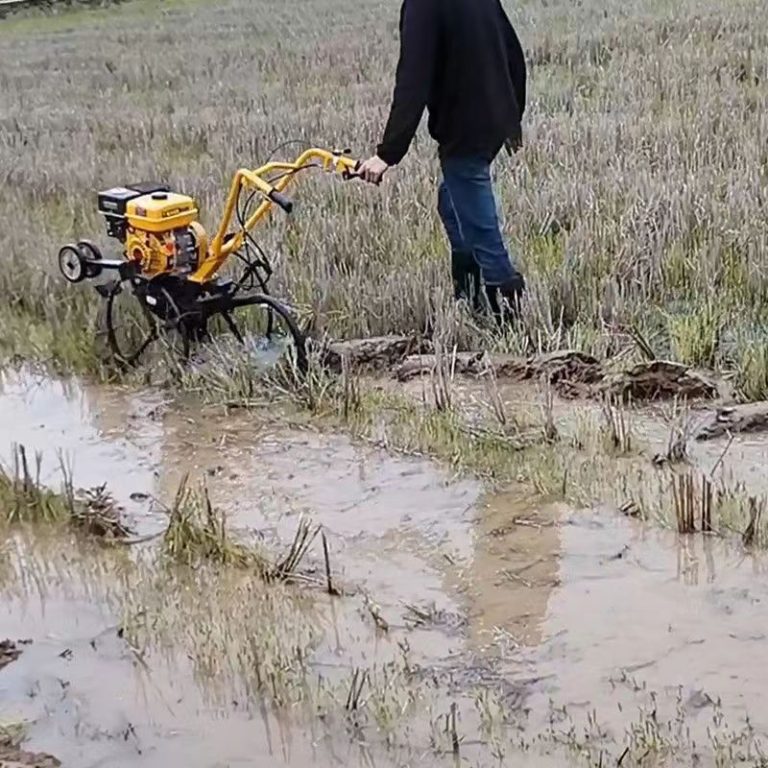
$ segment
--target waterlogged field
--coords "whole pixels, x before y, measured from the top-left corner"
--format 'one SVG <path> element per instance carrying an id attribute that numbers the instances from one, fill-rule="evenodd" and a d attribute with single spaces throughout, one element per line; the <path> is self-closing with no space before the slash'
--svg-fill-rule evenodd
<path id="1" fill-rule="evenodd" d="M 316 358 L 306 379 L 284 370 L 265 376 L 248 353 L 217 345 L 187 368 L 164 360 L 126 376 L 103 364 L 97 292 L 65 284 L 54 266 L 59 245 L 85 236 L 108 248 L 95 191 L 139 179 L 161 179 L 196 197 L 212 229 L 235 169 L 298 154 L 302 142 L 368 154 L 386 116 L 397 52 L 398 3 L 392 0 L 127 1 L 116 6 L 7 16 L 0 30 L 0 766 L 256 766 L 260 765 L 768 766 L 762 649 L 765 642 L 766 444 L 757 432 L 768 423 L 765 196 L 768 190 L 768 24 L 760 2 L 507 3 L 528 54 L 530 81 L 525 152 L 496 166 L 506 233 L 531 287 L 521 326 L 500 338 L 451 304 L 447 250 L 435 211 L 437 171 L 433 148 L 422 132 L 409 158 L 378 188 L 307 175 L 294 189 L 294 216 L 276 214 L 257 239 L 276 259 L 273 286 L 319 334 L 342 340 L 391 335 L 346 361 Z M 427 327 L 433 355 L 403 359 Z"/>
<path id="2" fill-rule="evenodd" d="M 747 545 L 726 527 L 739 521 L 714 509 L 718 534 L 677 534 L 673 521 L 619 513 L 613 503 L 579 505 L 578 495 L 605 488 L 602 465 L 593 466 L 591 485 L 577 472 L 568 492 L 546 495 L 516 483 L 493 493 L 478 477 L 458 477 L 423 457 L 401 455 L 259 411 L 243 414 L 170 403 L 150 394 L 46 378 L 25 370 L 4 376 L 0 415 L 24 446 L 4 450 L 0 490 L 3 519 L 3 632 L 12 638 L 1 679 L 7 758 L 44 766 L 53 754 L 64 764 L 189 765 L 415 764 L 606 765 L 760 764 L 767 725 L 760 702 L 766 679 L 754 660 L 765 634 L 759 606 L 765 598 L 763 532 Z M 614 461 L 613 471 L 646 484 L 646 496 L 671 508 L 673 493 L 640 454 Z M 723 488 L 736 489 L 763 450 L 744 442 L 724 461 Z M 651 449 L 663 446 L 666 434 L 645 435 L 639 425 L 633 433 Z M 599 462 L 608 458 L 596 448 L 583 452 Z M 723 446 L 698 457 L 708 465 Z M 605 434 L 596 421 L 590 440 Z M 399 430 L 385 432 L 394 448 Z M 555 463 L 562 445 L 546 457 Z"/>

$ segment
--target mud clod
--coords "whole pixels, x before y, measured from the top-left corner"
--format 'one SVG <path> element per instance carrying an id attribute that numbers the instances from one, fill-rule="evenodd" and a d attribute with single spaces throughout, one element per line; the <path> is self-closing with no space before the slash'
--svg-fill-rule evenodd
<path id="1" fill-rule="evenodd" d="M 428 343 L 413 336 L 391 335 L 386 336 L 331 342 L 322 351 L 323 364 L 336 373 L 342 372 L 345 359 L 349 366 L 357 370 L 376 371 L 388 370 L 399 364 L 408 356 L 430 351 Z"/>
<path id="2" fill-rule="evenodd" d="M 599 388 L 604 393 L 623 400 L 646 401 L 672 398 L 677 397 L 685 399 L 715 399 L 722 396 L 722 385 L 714 377 L 677 363 L 656 360 L 651 362 L 639 364 L 627 371 L 607 376 Z"/>
<path id="3" fill-rule="evenodd" d="M 7 639 L 0 641 L 0 670 L 11 663 L 17 660 L 23 651 L 19 646 L 24 645 Z"/>
<path id="4" fill-rule="evenodd" d="M 450 356 L 445 360 L 456 375 L 473 376 L 481 376 L 493 371 L 498 378 L 517 380 L 539 379 L 543 378 L 554 384 L 566 383 L 577 384 L 588 384 L 602 380 L 600 363 L 594 357 L 575 351 L 561 351 L 552 353 L 524 358 L 507 355 L 491 355 L 481 352 L 465 352 Z M 394 371 L 395 377 L 402 382 L 426 374 L 431 374 L 438 366 L 440 359 L 434 354 L 408 356 Z"/>
<path id="5" fill-rule="evenodd" d="M 414 354 L 407 357 L 394 369 L 393 374 L 398 381 L 404 382 L 423 375 L 431 375 L 437 368 L 441 359 L 435 354 Z M 481 375 L 489 370 L 489 359 L 485 353 L 479 352 L 462 352 L 450 356 L 445 360 L 456 375 L 469 376 L 477 376 Z"/>
<path id="6" fill-rule="evenodd" d="M 720 408 L 703 424 L 699 428 L 695 435 L 695 439 L 701 441 L 714 439 L 729 434 L 758 432 L 768 430 L 768 401 L 763 401 L 750 404 Z"/>
<path id="7" fill-rule="evenodd" d="M 61 766 L 61 762 L 53 756 L 42 753 L 33 753 L 22 750 L 10 744 L 3 744 L 1 735 L 0 738 L 0 765 L 3 768 L 57 768 Z"/>
<path id="8" fill-rule="evenodd" d="M 727 397 L 727 391 L 722 382 L 707 374 L 676 363 L 657 361 L 639 364 L 626 371 L 611 374 L 595 357 L 573 350 L 566 350 L 525 358 L 469 352 L 459 353 L 441 360 L 438 356 L 431 354 L 409 356 L 393 369 L 393 376 L 400 381 L 406 381 L 424 375 L 432 375 L 441 363 L 447 364 L 456 376 L 478 377 L 493 372 L 497 378 L 520 381 L 536 379 L 546 381 L 563 397 L 603 397 L 607 395 L 626 401 L 633 400 L 638 402 L 672 398 L 691 399 L 711 399 Z"/>
<path id="9" fill-rule="evenodd" d="M 79 491 L 75 496 L 75 502 L 72 506 L 72 520 L 75 525 L 89 534 L 101 538 L 107 538 L 124 539 L 133 533 L 122 521 L 122 509 L 107 490 L 105 484 L 98 487 L 83 491 Z"/>

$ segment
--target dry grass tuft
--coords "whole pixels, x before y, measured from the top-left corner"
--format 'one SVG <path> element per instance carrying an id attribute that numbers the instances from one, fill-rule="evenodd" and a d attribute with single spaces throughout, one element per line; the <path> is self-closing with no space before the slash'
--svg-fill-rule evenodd
<path id="1" fill-rule="evenodd" d="M 268 572 L 269 579 L 287 580 L 295 577 L 301 564 L 304 560 L 308 552 L 321 530 L 319 526 L 313 526 L 309 520 L 302 518 L 299 523 L 295 536 L 287 553 Z"/>
<path id="2" fill-rule="evenodd" d="M 188 566 L 211 564 L 255 571 L 265 581 L 300 581 L 304 583 L 321 584 L 321 580 L 301 574 L 301 567 L 321 530 L 319 526 L 313 526 L 309 520 L 302 518 L 299 522 L 296 533 L 284 555 L 277 555 L 264 546 L 244 543 L 230 535 L 225 512 L 215 507 L 204 483 L 198 490 L 190 489 L 188 475 L 182 479 L 169 512 L 169 521 L 163 536 L 163 551 L 170 560 Z M 330 581 L 330 563 L 326 560 L 326 577 L 325 584 L 331 592 L 335 591 Z"/>
<path id="3" fill-rule="evenodd" d="M 742 541 L 745 547 L 751 547 L 755 545 L 761 545 L 765 542 L 761 541 L 764 537 L 761 534 L 761 523 L 764 516 L 766 505 L 766 500 L 750 497 L 749 502 L 749 521 L 745 530 L 742 536 Z"/>
<path id="4" fill-rule="evenodd" d="M 0 465 L 0 515 L 8 524 L 27 523 L 52 523 L 67 524 L 84 533 L 95 536 L 104 541 L 122 539 L 130 535 L 130 530 L 122 520 L 122 510 L 103 486 L 82 491 L 75 490 L 71 474 L 65 464 L 61 463 L 63 486 L 60 493 L 41 484 L 40 475 L 43 456 L 35 454 L 33 465 L 24 446 L 14 446 L 12 464 L 10 470 Z"/>
<path id="5" fill-rule="evenodd" d="M 673 480 L 673 501 L 678 530 L 681 533 L 708 532 L 712 532 L 713 492 L 713 485 L 709 478 L 702 476 L 698 482 L 692 473 L 684 473 L 675 476 Z"/>
<path id="6" fill-rule="evenodd" d="M 9 524 L 32 521 L 53 522 L 60 522 L 68 517 L 69 511 L 64 497 L 43 487 L 40 481 L 41 462 L 42 458 L 39 454 L 35 455 L 32 467 L 24 446 L 14 446 L 11 469 L 0 467 L 0 506 Z"/>
<path id="7" fill-rule="evenodd" d="M 687 405 L 679 410 L 676 403 L 666 418 L 670 429 L 665 460 L 673 464 L 686 463 L 690 462 L 689 445 L 696 428 Z"/>
<path id="8" fill-rule="evenodd" d="M 631 425 L 627 409 L 619 399 L 607 398 L 602 402 L 602 414 L 603 418 L 602 433 L 605 446 L 610 454 L 626 455 L 631 453 L 633 449 L 633 441 Z"/>
<path id="9" fill-rule="evenodd" d="M 170 510 L 168 525 L 163 536 L 163 549 L 167 556 L 173 560 L 190 566 L 207 561 L 223 565 L 231 565 L 239 567 L 253 567 L 266 574 L 268 565 L 262 554 L 229 539 L 225 513 L 214 509 L 205 486 L 197 493 L 188 488 L 188 475 L 181 482 Z"/>

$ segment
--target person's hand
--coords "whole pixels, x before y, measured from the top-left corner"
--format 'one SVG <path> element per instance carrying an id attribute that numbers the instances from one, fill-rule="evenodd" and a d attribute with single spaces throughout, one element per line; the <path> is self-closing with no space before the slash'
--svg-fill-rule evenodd
<path id="1" fill-rule="evenodd" d="M 389 167 L 382 159 L 377 156 L 373 156 L 361 164 L 357 171 L 358 175 L 367 182 L 374 184 L 380 184 L 385 173 Z"/>

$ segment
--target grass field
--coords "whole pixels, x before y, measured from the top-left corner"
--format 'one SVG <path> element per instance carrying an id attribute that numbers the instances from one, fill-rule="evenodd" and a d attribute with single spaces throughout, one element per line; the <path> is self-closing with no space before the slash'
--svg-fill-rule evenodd
<path id="1" fill-rule="evenodd" d="M 768 395 L 766 324 L 766 226 L 768 65 L 763 55 L 768 37 L 758 1 L 677 3 L 643 0 L 637 3 L 519 3 L 508 8 L 527 51 L 531 82 L 524 154 L 497 162 L 497 174 L 507 237 L 532 287 L 523 329 L 499 344 L 525 351 L 574 347 L 603 356 L 631 350 L 638 331 L 658 356 L 735 372 L 748 400 Z M 376 145 L 387 111 L 397 53 L 397 3 L 378 0 L 283 0 L 144 3 L 140 0 L 113 9 L 7 19 L 0 28 L 0 182 L 0 236 L 5 352 L 32 354 L 88 367 L 95 297 L 90 289 L 72 290 L 53 270 L 57 247 L 74 237 L 103 237 L 103 224 L 95 210 L 95 189 L 137 178 L 163 178 L 199 199 L 207 226 L 214 223 L 234 169 L 263 161 L 274 146 L 300 139 L 365 155 Z M 416 330 L 449 301 L 448 253 L 435 211 L 437 171 L 434 147 L 421 132 L 412 153 L 379 190 L 327 180 L 304 181 L 295 194 L 300 205 L 290 223 L 277 216 L 260 237 L 279 256 L 278 293 L 315 312 L 317 327 L 343 337 Z M 289 157 L 301 148 L 288 145 L 278 155 Z M 472 346 L 471 330 L 460 342 Z"/>
<path id="2" fill-rule="evenodd" d="M 650 427 L 670 436 L 667 453 L 649 454 L 653 442 L 618 403 L 565 402 L 536 387 L 455 381 L 439 367 L 421 391 L 344 371 L 338 378 L 313 370 L 306 381 L 256 378 L 251 360 L 220 349 L 209 363 L 173 380 L 190 398 L 133 387 L 101 387 L 87 417 L 67 423 L 63 399 L 44 407 L 0 405 L 0 436 L 67 441 L 77 431 L 84 456 L 103 443 L 107 481 L 133 482 L 149 453 L 160 451 L 150 490 L 190 464 L 225 497 L 220 518 L 202 495 L 174 505 L 158 550 L 157 535 L 73 555 L 67 545 L 105 520 L 66 483 L 63 495 L 39 486 L 37 473 L 0 471 L 0 590 L 19 577 L 46 589 L 75 582 L 64 566 L 107 568 L 105 595 L 136 624 L 124 635 L 138 662 L 154 647 L 183 655 L 196 682 L 220 681 L 226 699 L 241 684 L 243 701 L 319 722 L 346 749 L 353 741 L 400 765 L 430 752 L 435 763 L 499 764 L 540 747 L 563 758 L 552 765 L 767 765 L 746 710 L 757 698 L 761 679 L 740 665 L 762 633 L 749 622 L 762 587 L 759 553 L 768 544 L 759 441 L 732 478 L 731 442 L 688 456 L 690 412 L 675 402 Z M 424 125 L 407 159 L 377 188 L 324 176 L 304 177 L 291 192 L 297 207 L 290 219 L 277 211 L 256 238 L 277 260 L 272 293 L 290 301 L 321 332 L 340 339 L 436 330 L 436 350 L 492 348 L 522 354 L 573 348 L 625 366 L 644 357 L 669 359 L 731 375 L 740 400 L 768 400 L 768 58 L 768 29 L 763 0 L 504 1 L 526 50 L 530 80 L 524 151 L 495 165 L 506 235 L 530 288 L 521 324 L 504 337 L 492 336 L 452 302 L 448 249 L 436 211 L 438 164 Z M 398 0 L 126 0 L 115 5 L 13 14 L 0 21 L 0 361 L 42 362 L 88 381 L 102 372 L 96 335 L 100 300 L 91 285 L 71 286 L 59 275 L 55 259 L 61 244 L 85 237 L 114 250 L 96 206 L 96 190 L 140 180 L 162 180 L 198 199 L 208 231 L 214 228 L 235 169 L 298 155 L 304 143 L 371 154 L 386 120 L 397 57 Z M 606 732 L 597 714 L 548 700 L 546 725 L 517 722 L 524 707 L 491 699 L 494 687 L 462 657 L 439 684 L 430 665 L 448 649 L 450 632 L 440 636 L 437 655 L 408 647 L 410 628 L 386 624 L 374 600 L 317 600 L 317 585 L 333 594 L 328 554 L 290 584 L 263 542 L 252 551 L 229 537 L 228 513 L 272 504 L 289 518 L 305 489 L 323 522 L 354 567 L 372 550 L 363 575 L 399 604 L 413 574 L 383 546 L 401 506 L 413 505 L 415 524 L 433 533 L 442 495 L 408 498 L 408 473 L 375 475 L 397 453 L 435 461 L 496 491 L 513 487 L 523 500 L 500 497 L 498 520 L 477 500 L 467 530 L 445 513 L 448 532 L 502 553 L 488 566 L 433 553 L 473 611 L 504 573 L 501 614 L 521 612 L 526 631 L 538 621 L 525 602 L 540 593 L 557 620 L 561 595 L 593 594 L 614 566 L 613 595 L 626 589 L 637 614 L 614 626 L 618 603 L 588 601 L 591 619 L 566 611 L 563 634 L 608 629 L 546 652 L 565 661 L 553 675 L 527 679 L 531 686 L 576 672 L 577 690 L 568 702 L 609 702 L 613 732 Z M 377 449 L 370 486 L 356 485 L 343 473 L 347 453 L 331 450 L 335 430 Z M 664 556 L 678 546 L 678 571 L 722 568 L 710 592 L 679 595 Z M 588 653 L 625 633 L 628 646 L 613 653 L 642 676 L 648 656 L 660 698 L 621 666 L 618 689 L 607 662 Z M 685 678 L 693 703 L 670 693 L 679 650 L 707 682 Z M 53 577 L 26 562 L 51 529 Z M 368 653 L 386 634 L 394 660 L 377 670 Z M 719 690 L 729 699 L 744 730 L 732 730 L 720 713 Z M 292 431 L 321 432 L 320 461 Z M 220 760 L 236 740 L 223 730 L 208 749 Z M 592 559 L 600 566 L 580 582 L 567 570 Z M 339 644 L 359 649 L 354 668 L 335 655 Z M 681 630 L 671 625 L 693 605 L 704 606 Z M 738 574 L 730 546 L 756 570 Z M 189 756 L 203 765 L 195 738 L 208 739 L 203 729 L 188 744 Z M 443 614 L 434 606 L 415 614 L 429 625 Z M 293 473 L 283 499 L 269 483 Z M 565 524 L 549 508 L 559 503 L 575 515 Z M 670 625 L 656 632 L 648 601 Z M 375 515 L 377 492 L 386 493 L 387 514 Z M 92 415 L 119 425 L 87 430 Z M 608 513 L 581 538 L 598 506 Z M 484 646 L 503 656 L 503 634 Z M 164 431 L 175 414 L 188 431 Z M 423 551 L 413 567 L 433 574 Z M 362 533 L 344 528 L 359 513 Z M 453 695 L 461 704 L 460 746 Z M 653 551 L 653 527 L 667 529 Z M 572 539 L 546 549 L 547 536 Z M 125 403 L 147 399 L 136 413 Z M 24 558 L 10 557 L 16 539 Z"/>

